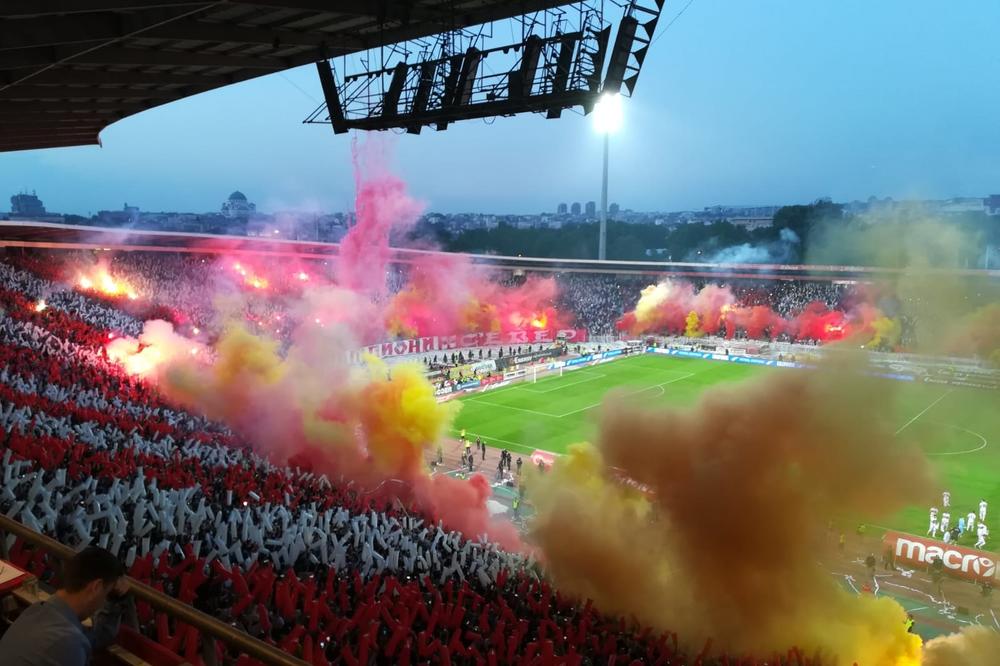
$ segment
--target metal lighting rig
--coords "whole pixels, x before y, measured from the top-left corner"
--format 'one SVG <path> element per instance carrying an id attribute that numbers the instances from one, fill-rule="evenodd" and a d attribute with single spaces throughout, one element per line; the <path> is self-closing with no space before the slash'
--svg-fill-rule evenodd
<path id="1" fill-rule="evenodd" d="M 337 134 L 353 129 L 376 130 L 398 129 L 417 134 L 427 125 L 443 131 L 454 121 L 512 115 L 529 112 L 544 113 L 548 119 L 557 118 L 566 110 L 580 106 L 585 114 L 590 113 L 601 94 L 634 91 L 665 0 L 580 0 L 471 28 L 450 29 L 430 38 L 412 40 L 370 50 L 361 59 L 361 71 L 345 74 L 348 64 L 345 55 L 339 74 L 331 58 L 316 63 L 325 101 L 303 122 L 313 124 L 330 124 Z M 434 7 L 442 12 L 441 23 L 449 22 L 445 2 Z M 510 41 L 499 37 L 509 26 Z"/>

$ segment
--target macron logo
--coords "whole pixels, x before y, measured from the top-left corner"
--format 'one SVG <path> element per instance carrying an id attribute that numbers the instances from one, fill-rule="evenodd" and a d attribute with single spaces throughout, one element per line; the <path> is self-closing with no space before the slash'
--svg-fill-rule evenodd
<path id="1" fill-rule="evenodd" d="M 997 569 L 996 559 L 986 556 L 982 552 L 955 546 L 943 546 L 936 542 L 910 536 L 890 533 L 886 535 L 887 544 L 895 540 L 894 551 L 896 558 L 919 564 L 932 564 L 936 558 L 940 558 L 945 568 L 962 577 L 977 580 L 990 580 L 996 577 Z"/>

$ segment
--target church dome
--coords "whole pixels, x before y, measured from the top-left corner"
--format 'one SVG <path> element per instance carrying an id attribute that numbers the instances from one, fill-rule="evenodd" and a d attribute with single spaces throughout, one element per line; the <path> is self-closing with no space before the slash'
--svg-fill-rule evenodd
<path id="1" fill-rule="evenodd" d="M 247 202 L 247 197 L 243 193 L 239 191 L 234 191 L 229 197 L 229 201 L 240 201 Z"/>

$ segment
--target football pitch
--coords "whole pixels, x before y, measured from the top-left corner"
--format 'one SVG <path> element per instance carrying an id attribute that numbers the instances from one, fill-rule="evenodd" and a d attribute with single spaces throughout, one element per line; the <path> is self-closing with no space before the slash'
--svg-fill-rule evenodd
<path id="1" fill-rule="evenodd" d="M 764 373 L 799 372 L 803 370 L 753 366 L 714 361 L 646 354 L 550 376 L 460 398 L 462 408 L 455 422 L 455 435 L 464 429 L 469 438 L 481 437 L 490 446 L 509 449 L 516 455 L 526 456 L 538 449 L 561 455 L 573 443 L 593 440 L 596 430 L 595 423 L 604 394 L 614 389 L 624 393 L 631 402 L 654 408 L 661 405 L 683 405 L 695 403 L 703 391 L 717 384 L 741 382 Z M 951 491 L 952 521 L 972 511 L 978 512 L 979 500 L 986 499 L 990 506 L 987 522 L 991 532 L 986 548 L 997 551 L 1000 528 L 1000 399 L 993 391 L 913 383 L 900 385 L 893 404 L 885 404 L 899 436 L 916 441 L 932 461 L 942 489 Z M 921 505 L 911 507 L 888 519 L 883 527 L 919 534 L 926 533 L 929 507 L 941 505 L 940 493 L 935 492 Z M 966 533 L 959 542 L 970 546 L 975 540 L 974 534 Z"/>

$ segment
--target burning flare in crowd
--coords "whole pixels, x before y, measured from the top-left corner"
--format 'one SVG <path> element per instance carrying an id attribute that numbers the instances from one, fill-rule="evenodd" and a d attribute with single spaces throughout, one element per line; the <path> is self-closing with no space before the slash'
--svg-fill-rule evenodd
<path id="1" fill-rule="evenodd" d="M 94 291 L 110 297 L 126 297 L 131 300 L 135 300 L 139 297 L 135 289 L 126 281 L 112 276 L 106 264 L 102 262 L 87 271 L 81 271 L 76 280 L 77 287 L 84 291 Z"/>
<path id="2" fill-rule="evenodd" d="M 244 284 L 258 290 L 266 290 L 270 285 L 270 281 L 254 272 L 239 262 L 233 264 L 233 271 L 240 276 Z"/>
<path id="3" fill-rule="evenodd" d="M 557 309 L 558 287 L 554 279 L 531 277 L 516 286 L 503 286 L 490 279 L 485 271 L 474 266 L 465 255 L 423 255 L 412 264 L 406 287 L 392 298 L 385 314 L 387 330 L 399 336 L 410 337 L 476 332 L 503 332 L 526 329 L 551 330 L 570 328 L 571 321 Z"/>
<path id="4" fill-rule="evenodd" d="M 192 357 L 207 360 L 210 355 L 206 346 L 198 342 L 190 340 L 176 333 L 169 322 L 154 320 L 145 323 L 143 333 L 136 339 L 126 337 L 114 338 L 105 346 L 109 358 L 122 364 L 128 373 L 151 379 L 155 379 L 159 370 L 163 367 L 180 360 Z"/>

